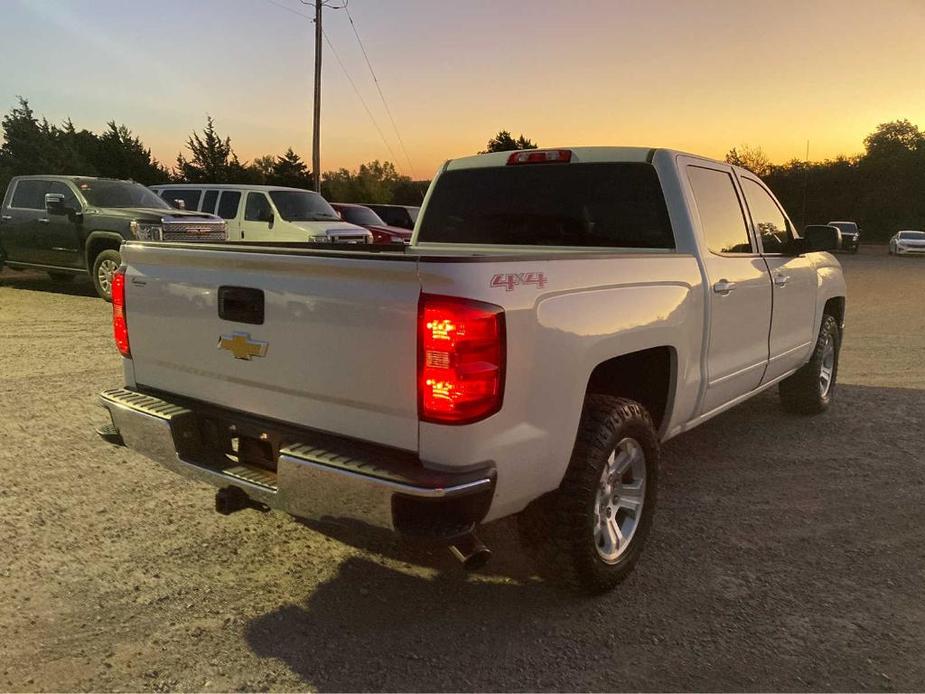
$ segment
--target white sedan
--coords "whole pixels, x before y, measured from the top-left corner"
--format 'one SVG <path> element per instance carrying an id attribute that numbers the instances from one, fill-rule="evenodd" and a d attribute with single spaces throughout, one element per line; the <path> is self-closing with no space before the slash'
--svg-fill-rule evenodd
<path id="1" fill-rule="evenodd" d="M 925 254 L 925 232 L 919 231 L 904 230 L 898 232 L 890 239 L 889 246 L 889 253 L 892 255 L 917 254 Z"/>

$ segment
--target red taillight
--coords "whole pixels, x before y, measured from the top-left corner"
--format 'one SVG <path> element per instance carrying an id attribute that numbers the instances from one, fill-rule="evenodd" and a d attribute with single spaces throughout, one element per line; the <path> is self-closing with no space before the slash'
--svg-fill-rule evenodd
<path id="1" fill-rule="evenodd" d="M 500 409 L 503 397 L 505 361 L 505 325 L 503 309 L 495 305 L 464 299 L 423 294 L 419 306 L 419 372 L 418 379 L 419 413 L 421 420 L 447 424 L 466 424 L 486 418 Z"/>
<path id="2" fill-rule="evenodd" d="M 113 333 L 117 348 L 124 357 L 131 357 L 125 309 L 125 279 L 124 268 L 120 268 L 113 274 L 111 295 L 113 314 Z"/>
<path id="3" fill-rule="evenodd" d="M 507 165 L 549 163 L 566 163 L 570 162 L 572 154 L 571 150 L 524 150 L 513 152 L 508 158 Z"/>

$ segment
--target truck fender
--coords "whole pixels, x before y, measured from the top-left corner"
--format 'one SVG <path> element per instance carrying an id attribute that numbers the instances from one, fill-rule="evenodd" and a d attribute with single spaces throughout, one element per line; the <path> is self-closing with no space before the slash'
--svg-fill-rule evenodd
<path id="1" fill-rule="evenodd" d="M 102 250 L 111 249 L 118 250 L 125 239 L 119 234 L 115 232 L 105 231 L 94 231 L 88 234 L 84 244 L 86 265 L 89 270 L 92 266 L 93 260 Z"/>

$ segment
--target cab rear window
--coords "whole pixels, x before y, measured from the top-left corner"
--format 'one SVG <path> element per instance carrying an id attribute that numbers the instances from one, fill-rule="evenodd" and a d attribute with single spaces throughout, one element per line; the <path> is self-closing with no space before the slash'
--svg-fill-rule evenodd
<path id="1" fill-rule="evenodd" d="M 649 163 L 543 164 L 455 170 L 441 174 L 432 192 L 419 230 L 418 242 L 556 246 L 673 249 L 675 244 L 663 193 L 656 172 Z"/>

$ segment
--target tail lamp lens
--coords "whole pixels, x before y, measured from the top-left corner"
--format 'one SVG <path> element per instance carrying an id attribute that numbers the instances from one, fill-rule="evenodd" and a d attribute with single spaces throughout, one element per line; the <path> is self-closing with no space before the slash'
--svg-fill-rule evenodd
<path id="1" fill-rule="evenodd" d="M 424 294 L 419 305 L 419 413 L 422 421 L 450 424 L 467 424 L 486 418 L 500 409 L 503 397 L 506 346 L 504 313 L 502 308 L 491 304 L 463 299 Z"/>
<path id="2" fill-rule="evenodd" d="M 116 345 L 120 353 L 125 357 L 131 357 L 125 309 L 125 273 L 124 268 L 120 268 L 113 274 L 111 294 L 113 314 L 113 332 Z"/>

